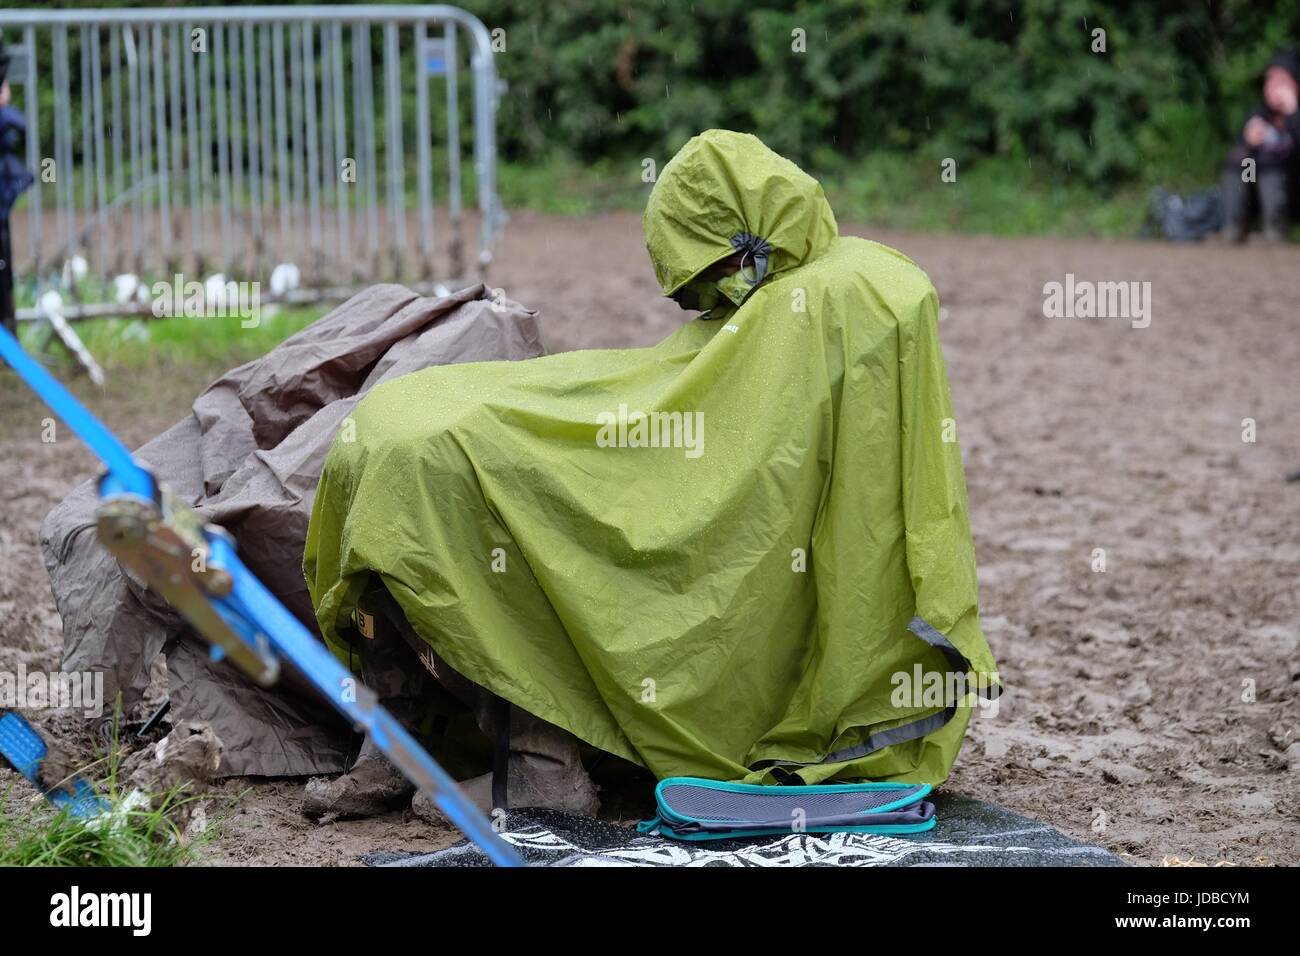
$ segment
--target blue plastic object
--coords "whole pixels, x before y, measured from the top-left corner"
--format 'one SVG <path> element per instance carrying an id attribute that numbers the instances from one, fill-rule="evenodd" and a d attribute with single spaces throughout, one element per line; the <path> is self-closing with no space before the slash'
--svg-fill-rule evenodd
<path id="1" fill-rule="evenodd" d="M 19 714 L 11 711 L 0 717 L 0 754 L 22 775 L 41 791 L 50 803 L 59 808 L 68 807 L 70 815 L 80 818 L 94 817 L 108 807 L 87 781 L 79 776 L 66 782 L 72 792 L 60 787 L 46 789 L 39 777 L 40 768 L 48 752 L 46 743 L 36 730 Z"/>

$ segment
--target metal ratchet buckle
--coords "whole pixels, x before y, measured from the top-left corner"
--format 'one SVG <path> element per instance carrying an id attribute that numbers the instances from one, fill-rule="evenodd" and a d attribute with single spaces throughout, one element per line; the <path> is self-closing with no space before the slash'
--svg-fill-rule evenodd
<path id="1" fill-rule="evenodd" d="M 206 522 L 201 514 L 183 502 L 163 484 L 155 482 L 159 497 L 155 502 L 130 493 L 105 497 L 97 513 L 98 537 L 119 562 L 181 613 L 209 645 L 214 661 L 227 657 L 262 687 L 276 683 L 281 665 L 272 652 L 266 635 L 238 609 L 238 602 L 224 602 L 233 595 L 234 580 L 228 570 L 208 565 L 211 552 L 210 538 L 219 536 L 234 546 L 233 538 L 222 527 Z"/>

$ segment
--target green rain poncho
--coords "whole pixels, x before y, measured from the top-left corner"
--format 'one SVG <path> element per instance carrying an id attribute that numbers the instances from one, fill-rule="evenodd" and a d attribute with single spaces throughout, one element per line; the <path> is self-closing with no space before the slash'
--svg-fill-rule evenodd
<path id="1" fill-rule="evenodd" d="M 937 328 L 937 297 L 925 274 L 902 254 L 874 242 L 841 236 L 819 183 L 750 136 L 714 129 L 692 139 L 663 170 L 643 215 L 647 246 L 664 294 L 674 294 L 715 263 L 745 249 L 747 274 L 766 273 L 739 305 L 689 321 L 653 348 L 569 352 L 530 360 L 433 367 L 376 387 L 354 412 L 355 436 L 336 437 L 320 481 L 306 546 L 305 569 L 323 635 L 345 660 L 357 601 L 376 577 L 388 588 L 418 634 L 461 674 L 596 747 L 645 765 L 658 776 L 691 775 L 727 780 L 944 780 L 961 744 L 974 697 L 923 695 L 914 678 L 930 688 L 955 669 L 991 674 L 995 667 L 978 619 L 976 571 L 963 476 Z"/>

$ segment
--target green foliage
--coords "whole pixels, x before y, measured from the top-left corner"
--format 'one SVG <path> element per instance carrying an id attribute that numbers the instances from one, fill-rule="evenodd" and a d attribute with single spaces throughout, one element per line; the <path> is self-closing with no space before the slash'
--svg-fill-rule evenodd
<path id="1" fill-rule="evenodd" d="M 1030 3 L 958 0 L 904 3 L 893 0 L 724 0 L 631 4 L 624 0 L 537 4 L 529 0 L 466 0 L 489 27 L 505 29 L 506 49 L 496 60 L 511 92 L 503 101 L 499 139 L 504 154 L 517 160 L 562 149 L 579 159 L 669 157 L 691 134 L 714 125 L 753 131 L 774 148 L 819 171 L 889 152 L 956 158 L 964 170 L 992 157 L 1025 159 L 1060 183 L 1094 187 L 1184 179 L 1193 166 L 1201 179 L 1209 179 L 1258 93 L 1258 76 L 1271 52 L 1300 36 L 1300 0 L 1261 4 L 1243 0 L 1190 4 L 1169 0 L 1142 3 L 1042 0 Z M 1105 30 L 1105 52 L 1092 51 L 1097 28 Z M 804 53 L 792 48 L 802 36 Z"/>
<path id="2" fill-rule="evenodd" d="M 1002 222 L 1024 216 L 1024 229 L 1116 226 L 1133 218 L 1124 209 L 1093 213 L 1099 202 L 1129 203 L 1155 184 L 1184 190 L 1210 181 L 1258 96 L 1261 68 L 1277 49 L 1300 42 L 1300 0 L 1144 0 L 641 0 L 460 0 L 506 43 L 494 60 L 508 87 L 500 106 L 501 189 L 506 203 L 577 214 L 600 208 L 638 206 L 644 197 L 640 163 L 651 158 L 659 168 L 694 133 L 715 126 L 751 131 L 838 188 L 845 216 L 992 229 L 980 209 Z M 958 161 L 961 189 L 936 190 L 936 169 L 946 156 Z M 407 130 L 413 128 L 415 79 L 403 70 L 401 108 Z M 441 130 L 446 110 L 441 83 L 430 85 L 431 128 Z M 157 0 L 66 0 L 61 6 L 150 6 Z M 377 70 L 383 55 L 382 31 L 373 30 L 370 51 Z M 470 83 L 462 71 L 461 112 L 469 111 Z M 80 36 L 69 35 L 75 86 Z M 377 134 L 383 139 L 387 118 L 378 97 Z M 80 149 L 80 113 L 72 121 L 74 153 Z M 1096 29 L 1105 30 L 1105 52 L 1093 51 Z M 475 183 L 467 164 L 464 186 L 470 203 Z M 468 157 L 473 138 L 464 124 L 461 147 Z M 345 71 L 352 68 L 351 38 L 344 49 Z M 401 31 L 401 46 L 410 51 L 410 31 Z M 51 131 L 39 131 L 47 155 Z M 46 34 L 40 61 L 50 62 Z M 40 96 L 54 96 L 47 77 Z M 460 43 L 463 67 L 470 44 Z M 196 158 L 186 143 L 184 163 Z"/>

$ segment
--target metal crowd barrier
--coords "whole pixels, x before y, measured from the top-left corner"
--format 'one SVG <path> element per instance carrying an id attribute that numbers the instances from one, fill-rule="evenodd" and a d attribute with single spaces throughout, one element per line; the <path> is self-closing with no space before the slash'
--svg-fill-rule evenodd
<path id="1" fill-rule="evenodd" d="M 473 15 L 453 6 L 302 6 L 0 11 L 0 30 L 13 57 L 9 72 L 14 105 L 25 111 L 28 127 L 27 162 L 38 181 L 13 210 L 16 274 L 54 285 L 92 287 L 86 280 L 130 273 L 147 281 L 221 274 L 235 280 L 267 282 L 278 263 L 291 263 L 296 280 L 269 296 L 327 297 L 380 280 L 397 279 L 416 285 L 461 279 L 486 269 L 505 218 L 496 193 L 495 115 L 500 92 L 488 29 Z M 82 292 L 64 318 L 146 311 L 140 303 Z M 462 184 L 461 101 L 472 108 L 472 183 Z M 467 264 L 463 234 L 467 219 L 477 219 L 477 254 Z M 461 89 L 462 39 L 468 51 L 469 90 Z M 464 185 L 473 186 L 477 213 L 462 207 Z M 20 319 L 47 319 L 40 306 L 20 310 Z"/>

